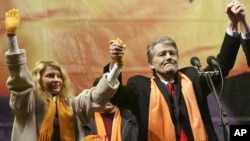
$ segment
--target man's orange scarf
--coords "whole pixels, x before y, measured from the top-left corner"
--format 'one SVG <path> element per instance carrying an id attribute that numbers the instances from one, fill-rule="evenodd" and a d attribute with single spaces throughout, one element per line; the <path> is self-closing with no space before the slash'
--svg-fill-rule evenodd
<path id="1" fill-rule="evenodd" d="M 62 102 L 58 96 L 57 95 L 56 102 L 53 101 L 51 97 L 47 97 L 46 99 L 49 105 L 48 110 L 42 122 L 40 130 L 38 136 L 38 141 L 50 141 L 53 133 L 53 125 L 54 119 L 56 112 L 56 107 L 57 107 L 59 123 L 60 131 L 60 137 L 61 141 L 74 141 L 75 139 L 75 122 L 73 112 L 71 108 L 63 102 Z"/>
<path id="2" fill-rule="evenodd" d="M 151 81 L 151 88 L 150 101 L 149 114 L 148 135 L 148 141 L 176 141 L 176 139 L 175 128 L 170 115 L 169 108 L 161 92 L 152 78 Z M 192 83 L 188 77 L 182 73 L 178 73 L 181 79 L 181 89 L 186 105 L 188 111 L 188 115 L 190 120 L 190 123 L 194 138 L 195 141 L 206 141 L 208 140 L 207 135 L 204 124 L 201 117 L 196 98 L 194 92 Z"/>
<path id="3" fill-rule="evenodd" d="M 95 120 L 97 128 L 97 134 L 99 135 L 89 135 L 85 137 L 85 140 L 87 141 L 91 141 L 95 139 L 103 139 L 103 141 L 108 141 L 106 131 L 102 117 L 100 113 L 99 112 L 95 112 L 94 114 L 95 118 Z M 118 107 L 116 107 L 116 111 L 115 115 L 113 119 L 112 130 L 111 137 L 111 141 L 121 141 L 121 118 L 120 111 Z"/>

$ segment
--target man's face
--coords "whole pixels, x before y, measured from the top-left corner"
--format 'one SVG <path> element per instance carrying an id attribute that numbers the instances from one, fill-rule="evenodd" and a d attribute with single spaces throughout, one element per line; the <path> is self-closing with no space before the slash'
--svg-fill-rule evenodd
<path id="1" fill-rule="evenodd" d="M 170 45 L 166 45 L 161 43 L 157 43 L 152 51 L 153 52 L 152 59 L 152 60 L 150 64 L 151 69 L 154 69 L 159 78 L 165 80 L 169 81 L 169 80 L 173 78 L 178 68 L 178 56 L 177 51 L 174 47 Z"/>
<path id="2" fill-rule="evenodd" d="M 106 105 L 104 110 L 103 113 L 115 113 L 116 109 L 115 105 L 114 105 L 110 102 L 109 101 Z"/>

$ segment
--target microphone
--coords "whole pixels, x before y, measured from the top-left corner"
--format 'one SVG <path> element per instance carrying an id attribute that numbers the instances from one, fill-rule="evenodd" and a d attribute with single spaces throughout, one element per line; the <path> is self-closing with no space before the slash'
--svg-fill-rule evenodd
<path id="1" fill-rule="evenodd" d="M 218 62 L 216 58 L 217 57 L 211 56 L 210 55 L 207 59 L 207 61 L 208 65 L 213 67 L 214 69 L 214 71 L 209 71 L 205 73 L 207 73 L 206 76 L 207 74 L 212 75 L 219 75 L 218 67 L 219 68 L 220 67 Z"/>
<path id="2" fill-rule="evenodd" d="M 195 56 L 191 58 L 190 61 L 190 62 L 192 65 L 197 67 L 200 72 L 201 70 L 201 65 L 200 61 L 198 57 Z"/>
<path id="3" fill-rule="evenodd" d="M 207 59 L 207 63 L 211 66 L 219 66 L 219 64 L 217 60 L 214 56 L 209 56 Z"/>

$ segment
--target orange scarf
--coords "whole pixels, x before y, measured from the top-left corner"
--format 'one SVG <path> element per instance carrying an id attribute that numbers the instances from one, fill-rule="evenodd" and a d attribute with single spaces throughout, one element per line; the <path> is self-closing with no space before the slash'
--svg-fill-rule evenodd
<path id="1" fill-rule="evenodd" d="M 106 131 L 105 129 L 103 120 L 101 114 L 99 112 L 95 112 L 94 114 L 95 118 L 95 120 L 97 128 L 97 134 L 99 135 L 89 135 L 85 137 L 85 140 L 88 141 L 92 141 L 96 139 L 103 139 L 103 141 L 108 141 Z M 118 107 L 116 107 L 116 111 L 113 121 L 111 137 L 111 141 L 121 141 L 121 118 L 120 111 Z"/>
<path id="2" fill-rule="evenodd" d="M 56 112 L 56 108 L 57 106 L 59 123 L 60 131 L 60 137 L 61 141 L 74 141 L 75 139 L 75 127 L 74 122 L 75 124 L 73 112 L 71 108 L 63 102 L 62 102 L 58 96 L 57 95 L 56 102 L 56 103 L 53 101 L 51 97 L 47 97 L 46 99 L 49 105 L 48 110 L 42 122 L 40 130 L 38 136 L 38 141 L 50 141 L 53 133 L 53 123 Z"/>
<path id="3" fill-rule="evenodd" d="M 148 140 L 151 141 L 176 141 L 176 139 L 175 128 L 170 115 L 169 108 L 161 92 L 152 78 L 151 81 L 151 89 L 150 100 L 149 115 L 148 136 Z M 193 88 L 192 83 L 187 76 L 179 72 L 179 76 L 181 77 L 181 83 L 182 89 L 181 89 L 186 105 L 188 111 L 188 115 L 190 120 L 190 123 L 194 138 L 195 141 L 207 141 L 207 135 L 204 124 L 202 120 L 194 92 Z"/>

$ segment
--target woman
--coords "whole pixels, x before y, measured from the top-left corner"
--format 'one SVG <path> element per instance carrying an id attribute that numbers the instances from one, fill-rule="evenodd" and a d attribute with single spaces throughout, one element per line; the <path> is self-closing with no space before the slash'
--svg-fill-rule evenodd
<path id="1" fill-rule="evenodd" d="M 116 79 L 116 75 L 104 74 L 97 86 L 83 91 L 75 97 L 67 75 L 65 72 L 57 63 L 49 61 L 43 61 L 38 63 L 31 74 L 26 65 L 26 53 L 24 49 L 19 49 L 17 44 L 16 33 L 20 23 L 19 11 L 16 9 L 12 9 L 5 13 L 5 22 L 8 44 L 8 50 L 5 55 L 6 57 L 6 62 L 10 75 L 7 81 L 7 88 L 11 91 L 10 102 L 10 106 L 15 116 L 11 140 L 14 141 L 37 141 L 35 140 L 42 141 L 77 141 L 84 140 L 84 133 L 82 126 L 89 122 L 95 111 L 102 111 L 108 101 L 115 93 L 120 83 Z M 114 71 L 116 73 L 120 73 L 119 69 Z"/>

